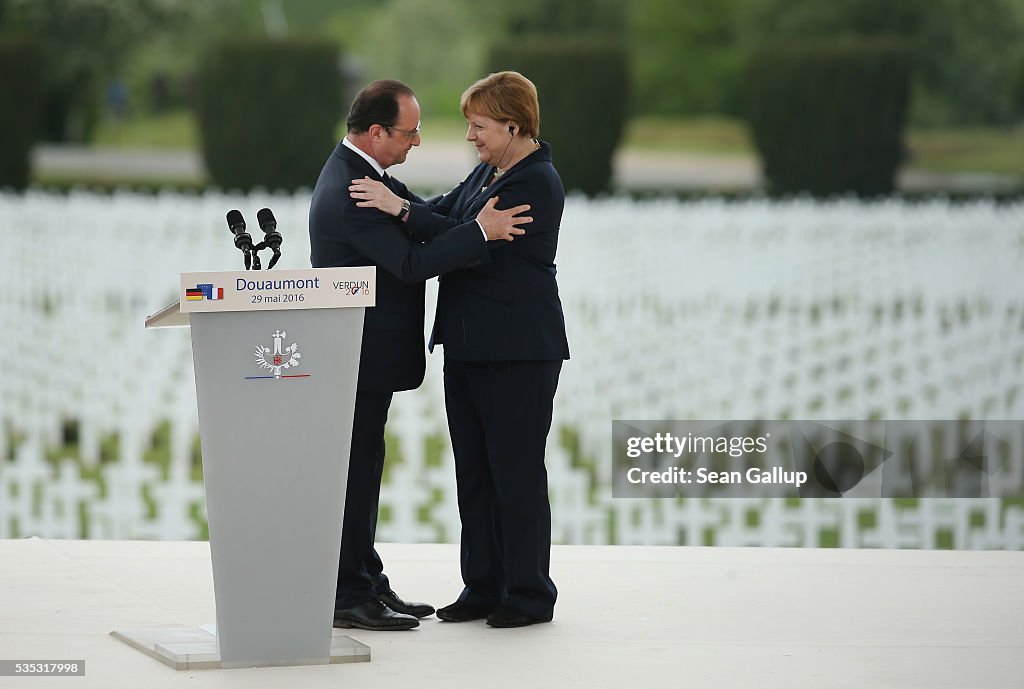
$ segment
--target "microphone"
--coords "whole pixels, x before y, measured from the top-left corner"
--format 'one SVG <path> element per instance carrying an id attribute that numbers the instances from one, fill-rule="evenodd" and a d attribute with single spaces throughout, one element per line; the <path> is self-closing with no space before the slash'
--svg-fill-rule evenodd
<path id="1" fill-rule="evenodd" d="M 259 248 L 269 248 L 273 251 L 273 256 L 267 267 L 268 271 L 277 263 L 281 256 L 281 252 L 280 247 L 283 241 L 283 237 L 277 230 L 277 222 L 272 212 L 269 208 L 263 208 L 257 213 L 258 223 L 265 236 L 264 242 L 260 243 Z"/>
<path id="2" fill-rule="evenodd" d="M 246 270 L 250 269 L 252 257 L 252 238 L 246 231 L 246 224 L 240 211 L 233 209 L 227 213 L 226 218 L 229 230 L 234 236 L 234 245 L 243 252 L 244 258 L 244 263 Z"/>

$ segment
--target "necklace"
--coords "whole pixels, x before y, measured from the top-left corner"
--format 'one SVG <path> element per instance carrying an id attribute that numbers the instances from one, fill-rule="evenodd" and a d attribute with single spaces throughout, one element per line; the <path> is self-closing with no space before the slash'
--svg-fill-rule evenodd
<path id="1" fill-rule="evenodd" d="M 511 169 L 512 169 L 513 165 L 509 165 L 504 171 L 497 167 L 496 166 L 493 175 L 493 181 L 497 181 L 499 179 Z M 540 143 L 535 140 L 533 142 L 534 146 L 532 150 L 529 155 L 541 148 Z M 482 190 L 486 189 L 488 185 L 483 185 Z"/>

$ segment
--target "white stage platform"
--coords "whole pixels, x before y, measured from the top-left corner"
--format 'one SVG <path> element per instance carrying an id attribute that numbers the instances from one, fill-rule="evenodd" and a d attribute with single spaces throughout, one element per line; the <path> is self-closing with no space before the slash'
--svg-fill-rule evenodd
<path id="1" fill-rule="evenodd" d="M 0 659 L 86 660 L 85 677 L 24 680 L 0 677 L 0 687 L 238 687 L 248 689 L 295 687 L 451 688 L 546 687 L 716 687 L 842 688 L 1017 689 L 1024 685 L 1024 552 L 985 552 L 562 546 L 553 549 L 552 575 L 561 590 L 554 623 L 520 629 L 495 630 L 482 623 L 448 624 L 429 617 L 415 631 L 380 633 L 345 630 L 373 649 L 370 663 L 256 669 L 176 671 L 108 636 L 113 629 L 167 625 L 196 626 L 215 621 L 208 543 L 196 542 L 51 541 L 31 539 L 0 541 Z M 452 601 L 460 589 L 457 546 L 382 544 L 379 548 L 396 590 L 404 597 L 443 605 Z"/>

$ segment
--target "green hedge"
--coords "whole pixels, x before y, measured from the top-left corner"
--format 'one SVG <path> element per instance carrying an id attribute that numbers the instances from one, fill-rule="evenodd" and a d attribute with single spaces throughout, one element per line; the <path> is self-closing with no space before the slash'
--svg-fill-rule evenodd
<path id="1" fill-rule="evenodd" d="M 752 54 L 745 75 L 749 121 L 771 193 L 809 192 L 818 195 L 852 192 L 862 195 L 884 194 L 894 190 L 895 176 L 903 154 L 902 136 L 909 102 L 911 61 L 909 53 L 900 43 L 877 39 L 847 38 L 826 41 L 803 42 L 764 48 Z"/>
<path id="2" fill-rule="evenodd" d="M 30 39 L 17 37 L 0 37 L 0 131 L 4 142 L 0 149 L 0 187 L 10 187 L 20 190 L 28 185 L 30 171 L 30 151 L 36 140 L 43 71 L 43 55 L 40 47 Z"/>
<path id="3" fill-rule="evenodd" d="M 103 100 L 97 72 L 86 66 L 82 66 L 71 73 L 61 76 L 51 74 L 44 77 L 39 124 L 39 139 L 47 142 L 83 144 L 91 142 L 102 116 Z"/>
<path id="4" fill-rule="evenodd" d="M 247 190 L 257 186 L 289 190 L 314 186 L 321 167 L 335 144 L 336 125 L 342 116 L 342 84 L 338 66 L 338 50 L 335 45 L 322 42 L 288 40 L 238 42 L 218 44 L 205 55 L 199 70 L 197 111 L 203 155 L 210 176 L 214 183 L 223 187 Z"/>
<path id="5" fill-rule="evenodd" d="M 609 189 L 612 173 L 612 158 L 622 136 L 628 101 L 628 69 L 626 52 L 620 45 L 596 39 L 563 39 L 537 37 L 492 46 L 488 61 L 488 71 L 516 70 L 532 80 L 538 88 L 541 116 L 541 138 L 551 143 L 554 162 L 567 190 L 579 190 L 592 195 Z"/>
<path id="6" fill-rule="evenodd" d="M 1017 67 L 1012 89 L 1012 102 L 1017 113 L 1024 119 L 1024 55 L 1018 61 Z"/>

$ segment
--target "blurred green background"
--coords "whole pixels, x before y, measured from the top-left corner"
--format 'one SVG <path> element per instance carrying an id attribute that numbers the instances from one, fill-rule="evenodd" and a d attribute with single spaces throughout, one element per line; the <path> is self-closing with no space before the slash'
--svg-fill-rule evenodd
<path id="1" fill-rule="evenodd" d="M 201 63 L 215 45 L 247 39 L 315 39 L 337 45 L 339 104 L 335 137 L 341 136 L 344 113 L 355 90 L 374 78 L 395 77 L 414 86 L 422 106 L 425 130 L 433 140 L 458 140 L 464 133 L 457 100 L 467 85 L 487 73 L 493 47 L 540 36 L 551 43 L 583 37 L 624 50 L 628 80 L 601 98 L 626 113 L 620 141 L 614 129 L 607 135 L 627 150 L 757 157 L 751 133 L 748 74 L 751 57 L 766 45 L 787 46 L 813 39 L 851 37 L 894 38 L 910 53 L 911 75 L 901 164 L 925 171 L 998 173 L 1024 179 L 1024 0 L 634 0 L 627 2 L 606 0 L 489 2 L 465 0 L 223 0 L 0 0 L 0 35 L 30 36 L 45 52 L 36 137 L 43 142 L 109 147 L 199 149 L 202 139 L 195 118 Z M 88 174 L 64 175 L 34 171 L 33 183 L 90 182 Z M 601 121 L 606 114 L 589 106 L 577 114 L 578 122 Z M 581 68 L 579 79 L 594 77 Z"/>

